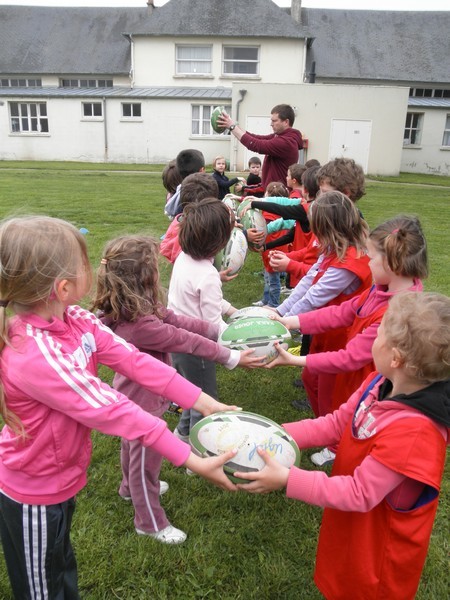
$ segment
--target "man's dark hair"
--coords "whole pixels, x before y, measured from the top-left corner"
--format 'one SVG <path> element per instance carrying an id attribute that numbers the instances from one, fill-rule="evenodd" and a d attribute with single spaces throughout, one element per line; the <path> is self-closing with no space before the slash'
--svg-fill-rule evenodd
<path id="1" fill-rule="evenodd" d="M 278 114 L 280 120 L 288 120 L 291 127 L 293 126 L 295 119 L 295 114 L 292 106 L 285 104 L 280 104 L 273 107 L 270 114 Z"/>

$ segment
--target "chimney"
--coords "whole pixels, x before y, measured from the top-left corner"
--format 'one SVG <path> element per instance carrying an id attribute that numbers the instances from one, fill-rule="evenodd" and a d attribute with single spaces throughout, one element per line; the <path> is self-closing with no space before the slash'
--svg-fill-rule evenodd
<path id="1" fill-rule="evenodd" d="M 301 7 L 302 3 L 301 0 L 291 0 L 291 16 L 293 20 L 297 23 L 301 25 L 302 23 L 301 11 Z"/>
<path id="2" fill-rule="evenodd" d="M 154 0 L 147 0 L 147 4 L 148 12 L 149 16 L 153 11 L 154 7 Z"/>

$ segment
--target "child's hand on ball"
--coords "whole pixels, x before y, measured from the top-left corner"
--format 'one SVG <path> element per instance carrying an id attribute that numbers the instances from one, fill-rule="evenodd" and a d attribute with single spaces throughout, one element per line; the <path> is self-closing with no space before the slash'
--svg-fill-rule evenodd
<path id="1" fill-rule="evenodd" d="M 184 466 L 212 483 L 218 487 L 230 491 L 237 491 L 237 486 L 230 481 L 223 469 L 223 465 L 230 460 L 236 455 L 236 450 L 231 450 L 219 456 L 204 458 L 198 456 L 191 452 Z"/>
<path id="2" fill-rule="evenodd" d="M 252 481 L 249 483 L 237 483 L 237 489 L 251 493 L 268 493 L 286 487 L 289 475 L 289 469 L 270 457 L 266 450 L 258 449 L 258 454 L 263 458 L 265 465 L 263 469 L 259 471 L 250 473 L 236 472 L 232 475 L 236 477 Z"/>

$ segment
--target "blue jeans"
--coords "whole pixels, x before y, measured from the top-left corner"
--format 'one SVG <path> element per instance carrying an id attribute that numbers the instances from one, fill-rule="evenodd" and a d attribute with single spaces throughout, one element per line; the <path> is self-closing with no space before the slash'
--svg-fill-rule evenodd
<path id="1" fill-rule="evenodd" d="M 280 272 L 270 272 L 264 271 L 264 285 L 263 300 L 264 304 L 273 307 L 278 307 L 280 303 L 280 289 L 281 291 Z"/>

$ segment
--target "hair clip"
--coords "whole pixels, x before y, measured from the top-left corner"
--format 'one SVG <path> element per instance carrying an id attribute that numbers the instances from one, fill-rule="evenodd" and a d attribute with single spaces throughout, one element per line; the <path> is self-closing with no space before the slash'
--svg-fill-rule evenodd
<path id="1" fill-rule="evenodd" d="M 106 258 L 102 258 L 100 261 L 100 264 L 106 265 L 107 263 L 108 262 Z"/>
<path id="2" fill-rule="evenodd" d="M 391 233 L 394 234 L 398 233 L 399 232 L 399 228 L 394 229 Z"/>
<path id="3" fill-rule="evenodd" d="M 9 303 L 9 301 L 7 300 L 0 300 L 0 307 L 5 308 L 6 308 Z"/>

